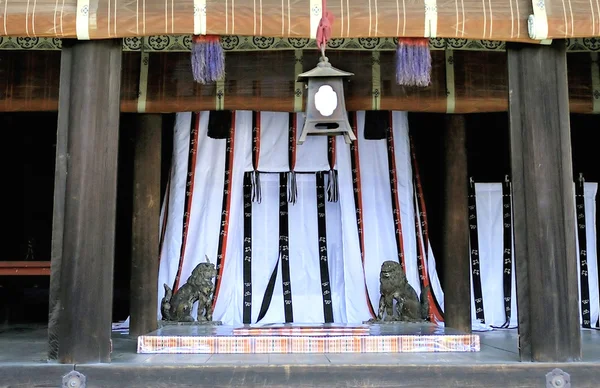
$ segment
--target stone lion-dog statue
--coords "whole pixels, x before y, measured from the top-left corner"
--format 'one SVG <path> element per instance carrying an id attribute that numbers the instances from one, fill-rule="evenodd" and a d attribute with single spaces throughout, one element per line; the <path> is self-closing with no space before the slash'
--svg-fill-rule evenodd
<path id="1" fill-rule="evenodd" d="M 420 301 L 415 290 L 409 283 L 403 270 L 399 262 L 391 261 L 386 261 L 382 263 L 380 274 L 380 294 L 379 307 L 377 317 L 377 321 L 394 321 L 417 322 L 427 321 L 429 314 L 429 305 L 427 294 L 429 291 L 429 286 L 422 288 Z M 396 304 L 394 307 L 394 300 Z"/>
<path id="2" fill-rule="evenodd" d="M 193 322 L 195 321 L 191 314 L 192 308 L 195 302 L 198 302 L 197 322 L 204 322 L 212 321 L 212 297 L 214 290 L 214 285 L 212 280 L 216 275 L 216 270 L 215 265 L 210 262 L 206 255 L 206 262 L 202 262 L 197 265 L 192 272 L 186 283 L 174 293 L 168 285 L 164 283 L 165 295 L 161 302 L 161 310 L 163 321 L 188 322 Z"/>

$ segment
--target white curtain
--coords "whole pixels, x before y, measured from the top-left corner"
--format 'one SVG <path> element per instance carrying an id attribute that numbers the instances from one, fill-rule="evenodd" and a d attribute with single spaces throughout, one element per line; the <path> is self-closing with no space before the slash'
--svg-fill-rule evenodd
<path id="1" fill-rule="evenodd" d="M 213 318 L 229 325 L 242 324 L 243 301 L 244 212 L 243 181 L 244 173 L 253 171 L 252 154 L 252 112 L 237 111 L 234 118 L 235 130 L 229 154 L 226 139 L 210 139 L 207 134 L 209 112 L 199 112 L 195 165 L 189 167 L 190 130 L 193 126 L 191 113 L 178 113 L 175 126 L 173 160 L 168 204 L 163 204 L 163 213 L 166 220 L 159 275 L 159 302 L 163 295 L 163 282 L 172 287 L 181 265 L 179 286 L 184 284 L 194 267 L 206 257 L 216 263 L 218 252 L 223 252 L 221 280 Z M 358 144 L 360 160 L 364 242 L 364 273 L 359 242 L 351 165 L 351 149 L 340 136 L 336 140 L 336 168 L 338 172 L 339 198 L 337 202 L 326 201 L 326 227 L 329 277 L 334 321 L 356 323 L 371 319 L 367 302 L 366 287 L 375 310 L 379 300 L 379 272 L 382 261 L 398 259 L 393 216 L 386 140 L 364 140 L 364 112 L 358 112 Z M 289 258 L 294 322 L 324 322 L 319 255 L 317 217 L 316 172 L 329 170 L 327 137 L 312 136 L 295 149 L 295 167 L 298 197 L 294 204 L 289 203 Z M 289 171 L 289 117 L 297 117 L 297 138 L 302 131 L 303 115 L 291 116 L 287 113 L 260 112 L 260 140 L 257 169 L 260 173 L 261 200 L 252 202 L 252 301 L 251 322 L 256 323 L 271 273 L 279 261 L 279 172 Z M 393 112 L 394 152 L 405 264 L 409 283 L 420 293 L 420 285 L 417 261 L 417 241 L 414 204 L 415 196 L 413 184 L 407 117 L 405 112 Z M 279 264 L 273 295 L 268 311 L 260 323 L 285 322 L 281 264 Z M 430 283 L 443 310 L 443 295 L 435 269 L 435 260 L 429 246 L 428 262 Z M 228 199 L 224 205 L 226 158 L 229 162 L 231 182 Z M 184 215 L 186 211 L 189 216 L 187 237 L 182 251 Z M 223 218 L 227 226 L 223 239 Z M 188 177 L 193 177 L 193 184 L 188 185 Z M 186 186 L 190 196 L 186 202 Z"/>
<path id="2" fill-rule="evenodd" d="M 503 218 L 502 183 L 475 183 L 479 252 L 480 272 L 485 319 L 485 326 L 476 319 L 473 285 L 471 283 L 471 297 L 473 329 L 489 328 L 491 326 L 499 327 L 505 323 L 504 302 L 503 263 Z M 597 183 L 585 182 L 584 187 L 584 198 L 586 225 L 588 278 L 590 298 L 591 323 L 593 327 L 597 321 L 599 315 L 597 254 L 596 251 L 596 203 Z M 510 327 L 516 327 L 518 323 L 517 313 L 514 259 L 513 253 L 511 292 L 511 314 Z M 579 293 L 581 300 L 581 292 L 579 252 L 579 245 L 577 241 L 577 265 L 578 271 Z M 582 305 L 578 302 L 580 314 Z"/>
<path id="3" fill-rule="evenodd" d="M 586 251 L 588 272 L 587 280 L 588 282 L 590 301 L 589 307 L 591 320 L 591 327 L 596 327 L 599 317 L 599 312 L 600 308 L 599 301 L 599 281 L 597 251 L 596 226 L 596 198 L 598 187 L 598 182 L 585 182 L 583 191 L 585 212 L 586 238 L 586 243 L 587 247 Z M 576 238 L 577 254 L 578 283 L 579 287 L 579 299 L 581 302 L 581 280 L 586 278 L 579 275 L 582 273 L 581 266 L 580 255 L 582 248 Z M 580 322 L 583 323 L 582 310 L 583 304 L 579 303 Z"/>
<path id="4" fill-rule="evenodd" d="M 506 322 L 504 298 L 504 240 L 503 196 L 502 183 L 475 183 L 475 187 L 479 254 L 480 277 L 485 321 L 486 326 L 500 327 Z M 517 314 L 516 293 L 514 263 L 514 249 L 512 253 L 511 284 L 511 317 L 509 327 L 516 327 L 518 321 Z M 471 277 L 471 310 L 474 330 L 482 327 L 476 316 L 473 287 L 473 281 Z"/>

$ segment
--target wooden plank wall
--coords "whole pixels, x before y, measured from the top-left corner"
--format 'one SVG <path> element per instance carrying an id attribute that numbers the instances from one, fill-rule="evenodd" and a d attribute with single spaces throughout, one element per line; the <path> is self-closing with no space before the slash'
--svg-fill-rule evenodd
<path id="1" fill-rule="evenodd" d="M 141 54 L 137 52 L 123 52 L 121 107 L 122 112 L 138 112 L 157 113 L 216 109 L 217 91 L 222 92 L 224 100 L 224 109 L 243 110 L 293 111 L 295 106 L 295 51 L 266 51 L 262 52 L 228 52 L 226 58 L 227 77 L 221 85 L 201 85 L 194 83 L 191 72 L 189 53 L 179 52 L 164 53 L 156 52 L 146 53 L 149 57 L 147 82 L 140 85 Z M 373 52 L 329 50 L 328 55 L 334 66 L 355 73 L 345 90 L 348 111 L 373 109 L 373 93 L 379 92 L 379 108 L 383 110 L 404 110 L 418 112 L 461 113 L 499 112 L 508 110 L 508 90 L 506 52 L 456 50 L 452 52 L 432 51 L 432 85 L 424 89 L 396 86 L 394 72 L 394 52 L 386 51 L 379 52 L 380 90 L 375 90 L 371 68 L 373 64 Z M 58 105 L 60 51 L 0 51 L 0 111 L 57 111 Z M 593 62 L 594 53 L 569 53 L 568 59 L 570 111 L 574 113 L 599 113 L 600 90 L 594 90 L 593 74 L 598 72 L 597 62 Z M 302 53 L 303 71 L 312 68 L 317 62 L 318 53 L 304 49 Z M 452 62 L 453 82 L 447 75 L 447 65 Z"/>

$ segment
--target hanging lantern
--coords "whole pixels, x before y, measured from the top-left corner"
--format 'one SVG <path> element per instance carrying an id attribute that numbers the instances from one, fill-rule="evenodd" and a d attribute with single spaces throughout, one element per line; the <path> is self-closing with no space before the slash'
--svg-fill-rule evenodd
<path id="1" fill-rule="evenodd" d="M 308 135 L 344 136 L 346 143 L 350 144 L 356 137 L 348 121 L 348 116 L 345 105 L 344 89 L 343 80 L 355 74 L 340 70 L 332 66 L 327 57 L 322 55 L 318 64 L 314 69 L 298 75 L 298 82 L 307 82 L 308 93 L 305 123 L 297 144 L 302 144 Z"/>

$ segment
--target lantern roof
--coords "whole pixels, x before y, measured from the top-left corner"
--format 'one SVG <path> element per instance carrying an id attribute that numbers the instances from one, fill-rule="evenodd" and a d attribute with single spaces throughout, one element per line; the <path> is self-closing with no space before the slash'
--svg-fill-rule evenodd
<path id="1" fill-rule="evenodd" d="M 327 57 L 321 57 L 316 67 L 310 70 L 300 74 L 296 77 L 298 82 L 307 82 L 311 78 L 334 77 L 346 77 L 353 76 L 354 73 L 344 71 L 336 68 L 332 66 Z"/>

